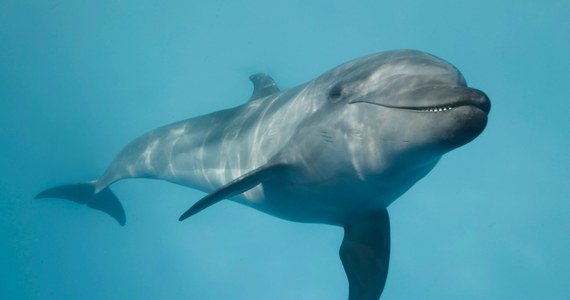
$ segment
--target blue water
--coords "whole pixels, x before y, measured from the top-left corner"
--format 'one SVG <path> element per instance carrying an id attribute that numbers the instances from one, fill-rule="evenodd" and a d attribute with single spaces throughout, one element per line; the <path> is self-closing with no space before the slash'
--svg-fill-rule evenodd
<path id="1" fill-rule="evenodd" d="M 204 194 L 160 181 L 127 180 L 112 187 L 127 209 L 128 225 L 122 228 L 108 216 L 63 200 L 32 200 L 37 192 L 54 185 L 99 177 L 119 149 L 139 134 L 167 123 L 238 105 L 248 99 L 251 89 L 247 76 L 256 72 L 269 72 L 283 89 L 300 84 L 345 61 L 379 51 L 402 48 L 422 49 L 450 61 L 462 71 L 470 85 L 486 91 L 493 103 L 489 125 L 479 139 L 445 156 L 435 170 L 389 208 L 392 222 L 392 252 L 391 267 L 383 299 L 570 299 L 570 202 L 570 158 L 570 100 L 567 93 L 570 81 L 570 2 L 562 0 L 538 1 L 412 1 L 183 1 L 139 1 L 4 0 L 0 2 L 0 299 L 347 299 L 348 290 L 345 276 L 337 254 L 343 230 L 331 226 L 299 224 L 283 221 L 225 200 L 180 224 L 176 218 Z"/>

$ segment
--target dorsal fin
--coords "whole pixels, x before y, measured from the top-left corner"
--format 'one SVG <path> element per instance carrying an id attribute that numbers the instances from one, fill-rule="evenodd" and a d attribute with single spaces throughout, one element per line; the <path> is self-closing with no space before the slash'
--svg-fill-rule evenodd
<path id="1" fill-rule="evenodd" d="M 250 101 L 268 96 L 281 90 L 278 87 L 272 77 L 267 74 L 263 73 L 256 73 L 249 77 L 250 81 L 253 83 L 254 87 L 253 93 L 249 100 Z"/>

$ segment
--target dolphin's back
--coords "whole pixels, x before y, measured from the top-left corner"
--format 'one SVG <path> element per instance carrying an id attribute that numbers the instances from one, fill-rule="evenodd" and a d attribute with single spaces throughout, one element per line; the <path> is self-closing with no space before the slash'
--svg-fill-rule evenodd
<path id="1" fill-rule="evenodd" d="M 223 125 L 233 121 L 242 107 L 220 111 L 210 114 L 173 123 L 148 132 L 131 142 L 120 151 L 97 184 L 102 188 L 118 180 L 128 178 L 145 178 L 162 179 L 204 190 L 210 190 L 212 183 L 209 179 L 208 173 L 223 166 L 223 161 L 227 161 L 220 146 L 220 142 L 225 140 L 227 145 L 231 141 L 225 137 L 230 133 Z M 235 138 L 232 144 L 226 146 L 235 146 Z"/>
<path id="2" fill-rule="evenodd" d="M 103 176 L 99 180 L 97 186 L 101 189 L 120 179 L 129 178 L 149 178 L 165 180 L 209 192 L 234 179 L 266 163 L 289 139 L 298 123 L 295 118 L 288 116 L 294 112 L 286 108 L 291 106 L 290 95 L 283 97 L 280 93 L 229 109 L 181 121 L 150 131 L 131 142 L 118 154 Z"/>

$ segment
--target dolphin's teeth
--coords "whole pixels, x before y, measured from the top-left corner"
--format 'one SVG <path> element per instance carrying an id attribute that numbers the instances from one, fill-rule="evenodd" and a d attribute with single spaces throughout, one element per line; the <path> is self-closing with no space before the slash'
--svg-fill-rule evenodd
<path id="1" fill-rule="evenodd" d="M 450 110 L 454 107 L 441 107 L 439 108 L 427 108 L 421 109 L 418 111 L 425 112 L 440 112 Z"/>

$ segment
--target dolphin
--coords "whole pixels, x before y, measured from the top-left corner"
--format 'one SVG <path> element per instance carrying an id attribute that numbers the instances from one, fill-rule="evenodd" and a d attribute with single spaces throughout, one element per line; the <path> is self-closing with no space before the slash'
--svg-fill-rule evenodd
<path id="1" fill-rule="evenodd" d="M 390 225 L 387 207 L 433 169 L 444 154 L 469 142 L 481 134 L 486 126 L 490 107 L 490 100 L 482 91 L 468 87 L 464 77 L 456 67 L 438 57 L 415 50 L 395 50 L 370 55 L 343 64 L 300 86 L 282 91 L 268 74 L 256 74 L 249 77 L 255 87 L 251 98 L 243 105 L 181 121 L 150 131 L 128 144 L 116 157 L 102 176 L 96 180 L 54 187 L 39 193 L 35 198 L 64 198 L 103 211 L 123 226 L 126 221 L 125 213 L 118 199 L 108 186 L 125 178 L 147 178 L 164 180 L 203 191 L 208 193 L 180 216 L 181 221 L 222 200 L 228 199 L 283 219 L 298 222 L 331 224 L 344 227 L 344 236 L 339 253 L 349 282 L 349 300 L 380 299 L 388 273 L 390 250 Z"/>

